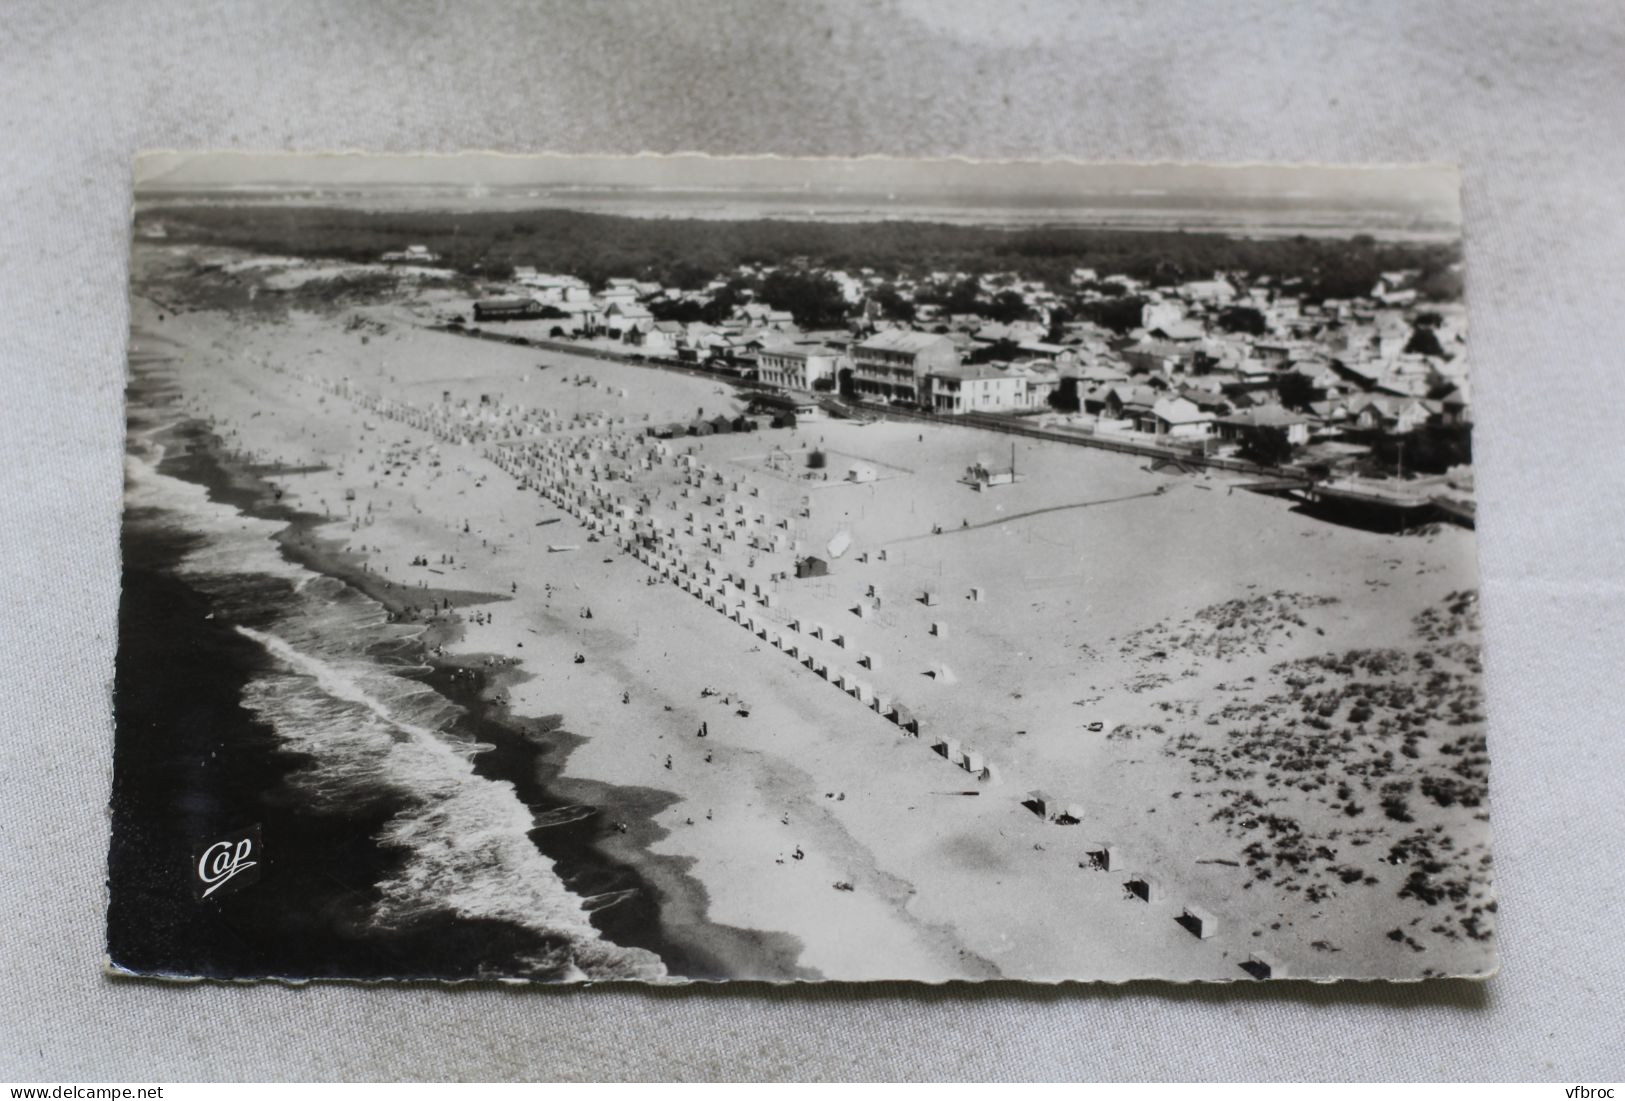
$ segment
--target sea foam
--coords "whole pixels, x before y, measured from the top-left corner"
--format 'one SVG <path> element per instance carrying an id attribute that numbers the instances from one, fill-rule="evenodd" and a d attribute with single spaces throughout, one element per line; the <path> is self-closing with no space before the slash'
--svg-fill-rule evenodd
<path id="1" fill-rule="evenodd" d="M 389 819 L 375 840 L 405 855 L 399 869 L 381 884 L 371 920 L 383 931 L 436 912 L 506 922 L 536 932 L 550 947 L 533 959 L 518 961 L 514 970 L 570 979 L 661 978 L 667 974 L 658 955 L 605 942 L 590 921 L 584 900 L 568 890 L 552 863 L 529 838 L 534 816 L 510 783 L 478 776 L 471 762 L 484 746 L 452 731 L 462 709 L 408 674 L 419 668 L 373 655 L 378 643 L 413 635 L 423 628 L 390 622 L 383 606 L 339 581 L 286 560 L 274 538 L 286 524 L 257 518 L 209 498 L 206 488 L 158 472 L 162 451 L 149 440 L 144 453 L 127 456 L 127 507 L 196 541 L 178 568 L 189 584 L 210 596 L 217 612 L 273 659 L 244 686 L 241 704 L 259 715 L 287 747 L 309 759 L 288 781 L 314 812 L 339 812 L 382 795 L 406 806 Z"/>

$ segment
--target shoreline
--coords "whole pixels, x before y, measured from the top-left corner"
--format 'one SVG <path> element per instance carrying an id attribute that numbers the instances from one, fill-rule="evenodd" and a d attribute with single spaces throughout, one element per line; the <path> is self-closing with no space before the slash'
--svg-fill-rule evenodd
<path id="1" fill-rule="evenodd" d="M 422 623 L 423 631 L 411 641 L 394 645 L 431 671 L 413 676 L 465 711 L 452 729 L 490 747 L 472 757 L 473 771 L 486 779 L 512 785 L 519 799 L 537 815 L 586 804 L 599 809 L 579 822 L 548 827 L 532 839 L 572 892 L 583 897 L 630 890 L 645 895 L 591 910 L 591 922 L 611 943 L 654 951 L 671 970 L 673 982 L 719 980 L 743 960 L 770 981 L 818 978 L 795 962 L 799 947 L 789 935 L 724 926 L 702 921 L 710 900 L 703 884 L 685 874 L 693 860 L 649 851 L 670 832 L 654 822 L 654 815 L 682 800 L 674 793 L 563 776 L 568 758 L 587 739 L 566 729 L 563 715 L 521 716 L 496 697 L 532 676 L 515 667 L 483 668 L 484 654 L 454 649 L 464 638 L 460 618 L 396 621 Z M 283 504 L 270 478 L 282 468 L 252 463 L 225 446 L 206 421 L 189 419 L 169 430 L 189 445 L 183 453 L 166 456 L 162 472 L 203 486 L 213 499 L 254 517 L 286 524 L 273 538 L 288 561 L 350 586 L 400 617 L 448 600 L 450 609 L 506 601 L 502 594 L 453 589 L 414 589 L 395 584 L 370 570 L 318 530 L 332 519 Z M 607 802 L 620 808 L 625 833 L 604 830 L 602 807 Z"/>
<path id="2" fill-rule="evenodd" d="M 376 844 L 377 833 L 410 803 L 409 795 L 380 790 L 338 811 L 307 806 L 295 787 L 313 760 L 284 741 L 261 715 L 243 706 L 240 692 L 272 659 L 213 612 L 215 600 L 173 574 L 173 568 L 197 541 L 189 535 L 136 523 L 125 534 L 121 631 L 137 620 L 147 629 L 143 644 L 121 654 L 114 681 L 118 709 L 110 850 L 107 961 L 114 974 L 170 980 L 240 981 L 247 976 L 294 983 L 317 979 L 475 979 L 512 969 L 513 961 L 546 950 L 543 938 L 509 923 L 434 913 L 402 928 L 370 928 L 367 915 L 378 900 L 377 884 L 402 866 L 404 854 Z M 264 874 L 249 890 L 194 903 L 189 867 L 199 841 L 251 822 L 263 828 Z"/>

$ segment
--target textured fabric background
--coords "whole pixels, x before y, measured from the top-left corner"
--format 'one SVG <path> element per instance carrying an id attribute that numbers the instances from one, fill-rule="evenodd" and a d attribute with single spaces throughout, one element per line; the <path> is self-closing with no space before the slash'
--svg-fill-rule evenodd
<path id="1" fill-rule="evenodd" d="M 1 1079 L 793 1077 L 1549 1078 L 1576 1081 L 1622 1075 L 1621 715 L 1625 715 L 1625 390 L 1619 383 L 1625 278 L 1625 20 L 1618 4 L 1423 3 L 1297 4 L 801 3 L 620 4 L 6 3 L 0 10 L 0 687 Z M 1455 161 L 1463 166 L 1479 435 L 1480 526 L 1504 967 L 1492 983 L 1388 987 L 857 988 L 640 990 L 172 987 L 106 980 L 99 972 L 116 601 L 130 156 L 140 147 L 861 153 L 1160 160 Z"/>

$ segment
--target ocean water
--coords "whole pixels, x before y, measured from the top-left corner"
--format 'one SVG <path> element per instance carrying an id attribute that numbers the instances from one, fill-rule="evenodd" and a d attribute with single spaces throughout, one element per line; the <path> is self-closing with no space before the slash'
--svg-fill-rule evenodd
<path id="1" fill-rule="evenodd" d="M 132 426 L 126 472 L 125 585 L 120 624 L 109 950 L 115 964 L 135 972 L 223 977 L 506 977 L 566 980 L 661 979 L 668 973 L 657 951 L 614 943 L 592 916 L 604 899 L 577 893 L 532 831 L 551 805 L 527 803 L 518 786 L 479 764 L 490 749 L 466 708 L 434 688 L 411 625 L 391 623 L 386 608 L 349 585 L 288 560 L 275 540 L 288 521 L 256 516 L 176 471 L 191 460 L 164 461 L 180 423 L 144 412 L 132 387 Z M 203 903 L 192 896 L 189 860 L 212 836 L 251 824 L 263 829 L 265 866 L 258 884 Z M 578 874 L 572 879 L 599 884 L 615 876 Z"/>

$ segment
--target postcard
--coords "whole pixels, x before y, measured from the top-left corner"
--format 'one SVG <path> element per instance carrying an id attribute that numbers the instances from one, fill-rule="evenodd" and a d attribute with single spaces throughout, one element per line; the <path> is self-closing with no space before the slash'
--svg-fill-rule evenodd
<path id="1" fill-rule="evenodd" d="M 1496 968 L 1471 450 L 1472 400 L 1457 173 L 1448 167 L 1235 166 L 753 158 L 147 154 L 136 165 L 107 962 L 113 973 L 170 978 L 594 982 L 1413 979 L 1489 975 Z"/>

